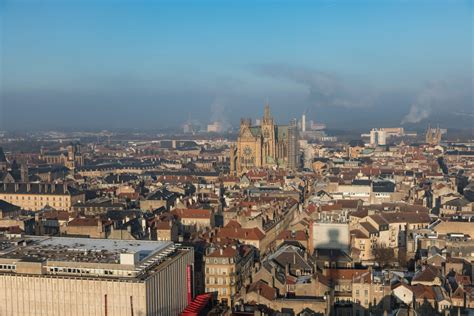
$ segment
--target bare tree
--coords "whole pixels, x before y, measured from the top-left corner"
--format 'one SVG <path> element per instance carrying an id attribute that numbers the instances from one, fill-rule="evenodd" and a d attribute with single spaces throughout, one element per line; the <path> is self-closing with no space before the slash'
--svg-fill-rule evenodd
<path id="1" fill-rule="evenodd" d="M 396 259 L 394 249 L 385 246 L 385 245 L 381 244 L 377 244 L 375 248 L 373 250 L 373 254 L 376 262 L 383 268 L 388 266 Z"/>

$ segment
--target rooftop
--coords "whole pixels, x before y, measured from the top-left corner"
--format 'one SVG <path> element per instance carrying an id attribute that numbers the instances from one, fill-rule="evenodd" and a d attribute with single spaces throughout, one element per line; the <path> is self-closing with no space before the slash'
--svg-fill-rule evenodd
<path id="1" fill-rule="evenodd" d="M 174 243 L 169 241 L 147 241 L 125 240 L 98 239 L 80 238 L 58 237 L 36 237 L 30 236 L 21 240 L 2 240 L 0 250 L 0 260 L 5 259 L 12 259 L 21 262 L 41 262 L 48 265 L 52 262 L 59 262 L 68 263 L 72 265 L 88 264 L 108 264 L 121 265 L 123 268 L 128 267 L 134 267 L 136 271 L 145 269 L 151 264 L 155 263 L 154 258 L 166 256 L 175 249 Z"/>

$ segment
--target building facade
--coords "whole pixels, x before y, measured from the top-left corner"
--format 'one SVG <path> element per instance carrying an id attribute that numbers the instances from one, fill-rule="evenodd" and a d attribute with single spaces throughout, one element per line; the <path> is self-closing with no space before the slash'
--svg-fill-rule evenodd
<path id="1" fill-rule="evenodd" d="M 370 145 L 373 146 L 385 146 L 386 144 L 387 134 L 385 130 L 383 129 L 377 129 L 375 128 L 370 131 Z"/>
<path id="2" fill-rule="evenodd" d="M 425 142 L 430 145 L 439 145 L 441 141 L 441 133 L 442 135 L 440 128 L 438 127 L 435 129 L 430 126 L 429 126 L 425 134 Z"/>
<path id="3" fill-rule="evenodd" d="M 255 254 L 254 248 L 246 245 L 228 246 L 223 248 L 211 250 L 205 257 L 205 282 L 206 292 L 215 292 L 219 300 L 223 303 L 229 306 L 233 305 L 235 296 L 240 289 L 245 286 L 252 273 L 253 261 Z"/>
<path id="4" fill-rule="evenodd" d="M 192 299 L 192 268 L 194 260 L 193 249 L 178 248 L 171 242 L 131 241 L 115 241 L 60 237 L 62 238 L 38 238 L 31 241 L 29 245 L 20 249 L 12 245 L 9 252 L 0 256 L 0 315 L 102 315 L 179 315 Z"/>
<path id="5" fill-rule="evenodd" d="M 299 137 L 296 122 L 293 122 L 289 125 L 276 125 L 270 113 L 270 107 L 266 104 L 263 118 L 260 125 L 252 126 L 251 119 L 242 119 L 238 139 L 236 145 L 232 146 L 230 151 L 231 167 L 231 172 L 235 174 L 241 174 L 254 168 L 278 167 L 283 168 L 296 169 L 298 165 L 298 152 L 299 154 L 298 141 Z"/>
<path id="6" fill-rule="evenodd" d="M 39 183 L 0 183 L 0 199 L 20 207 L 25 210 L 38 211 L 48 206 L 58 210 L 69 210 L 71 206 L 81 201 L 85 201 L 85 193 L 65 184 L 57 184 L 51 183 L 47 184 Z"/>
<path id="7" fill-rule="evenodd" d="M 44 160 L 46 163 L 54 165 L 62 165 L 70 169 L 74 169 L 84 164 L 84 156 L 81 152 L 81 145 L 78 143 L 72 143 L 67 146 L 66 150 L 52 151 L 45 151 L 41 149 L 40 159 Z"/>

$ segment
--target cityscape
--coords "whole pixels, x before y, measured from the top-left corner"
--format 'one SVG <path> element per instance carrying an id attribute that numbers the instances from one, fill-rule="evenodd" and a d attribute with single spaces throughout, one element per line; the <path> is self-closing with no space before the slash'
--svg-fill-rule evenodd
<path id="1" fill-rule="evenodd" d="M 195 316 L 363 316 L 474 315 L 474 183 L 473 6 L 471 1 L 275 1 L 108 1 L 0 0 L 0 315 Z"/>

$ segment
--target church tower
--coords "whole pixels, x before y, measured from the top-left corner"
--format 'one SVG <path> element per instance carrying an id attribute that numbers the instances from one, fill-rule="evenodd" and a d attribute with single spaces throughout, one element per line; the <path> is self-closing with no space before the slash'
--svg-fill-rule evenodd
<path id="1" fill-rule="evenodd" d="M 270 166 L 276 164 L 275 147 L 275 128 L 273 119 L 270 113 L 270 107 L 267 103 L 265 106 L 264 115 L 261 125 L 262 137 L 262 166 Z"/>
<path id="2" fill-rule="evenodd" d="M 438 125 L 436 129 L 431 128 L 429 125 L 425 136 L 425 142 L 430 145 L 439 145 L 441 141 L 441 131 Z"/>
<path id="3" fill-rule="evenodd" d="M 425 135 L 425 143 L 430 144 L 431 144 L 433 140 L 433 139 L 432 135 L 433 136 L 431 127 L 432 126 L 428 125 L 428 128 Z"/>

